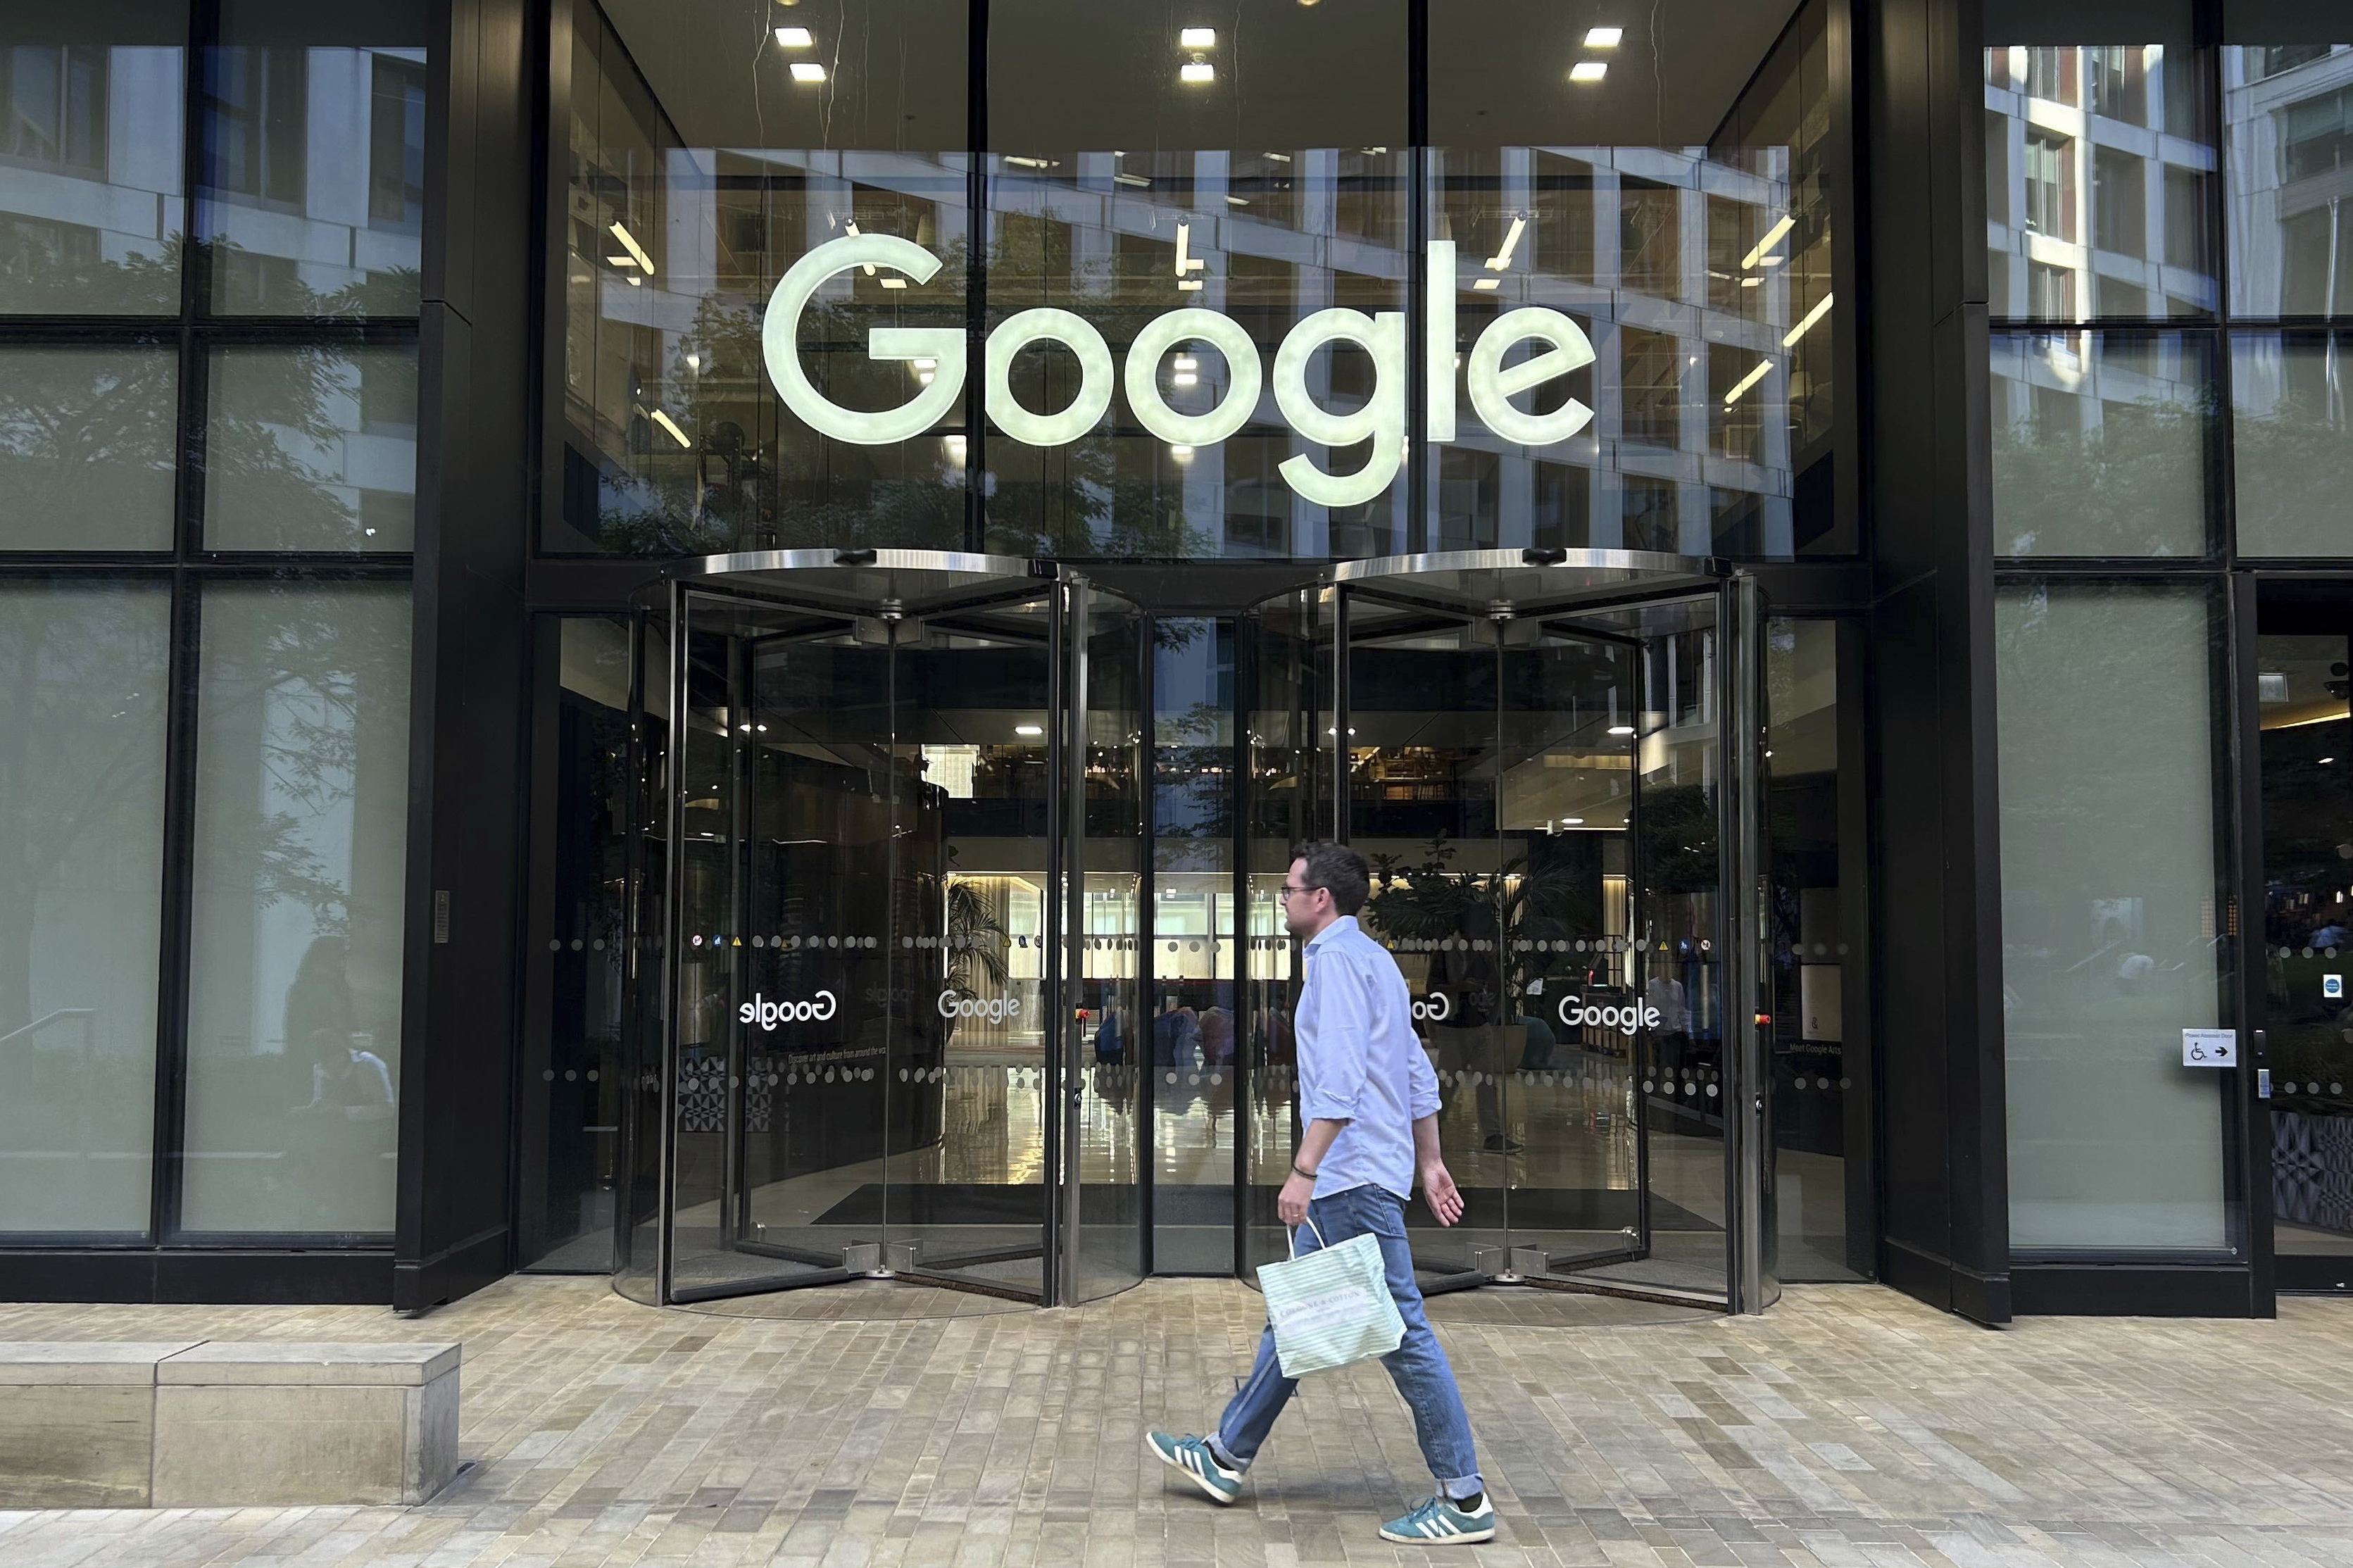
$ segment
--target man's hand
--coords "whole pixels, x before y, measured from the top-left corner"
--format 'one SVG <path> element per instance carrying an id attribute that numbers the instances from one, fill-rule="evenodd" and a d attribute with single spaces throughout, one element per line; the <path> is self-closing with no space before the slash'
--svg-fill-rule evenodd
<path id="1" fill-rule="evenodd" d="M 1458 1221 L 1464 1210 L 1464 1201 L 1451 1173 L 1441 1160 L 1431 1160 L 1420 1167 L 1420 1179 L 1426 1203 L 1431 1214 L 1440 1225 L 1450 1226 Z"/>
<path id="2" fill-rule="evenodd" d="M 1314 1182 L 1294 1171 L 1288 1178 L 1280 1191 L 1277 1206 L 1280 1222 L 1286 1227 L 1295 1227 L 1306 1220 L 1310 1200 L 1314 1194 Z"/>

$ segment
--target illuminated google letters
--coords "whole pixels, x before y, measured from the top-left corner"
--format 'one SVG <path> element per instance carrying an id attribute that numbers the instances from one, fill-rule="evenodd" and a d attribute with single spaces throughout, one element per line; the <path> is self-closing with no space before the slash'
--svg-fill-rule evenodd
<path id="1" fill-rule="evenodd" d="M 1316 311 L 1294 324 L 1278 347 L 1272 372 L 1274 401 L 1283 422 L 1312 443 L 1335 447 L 1371 443 L 1365 466 L 1354 473 L 1326 473 L 1303 454 L 1285 458 L 1280 470 L 1299 496 L 1316 504 L 1340 508 L 1370 500 L 1388 488 L 1403 460 L 1407 436 L 1408 321 L 1404 312 L 1366 313 L 1335 307 Z M 763 350 L 770 379 L 788 408 L 820 435 L 851 444 L 879 446 L 908 440 L 934 428 L 958 405 L 967 373 L 965 337 L 961 328 L 873 328 L 867 351 L 874 361 L 933 361 L 931 382 L 901 406 L 875 413 L 846 409 L 826 398 L 808 379 L 798 355 L 800 325 L 808 304 L 828 280 L 857 268 L 888 268 L 922 285 L 943 265 L 923 247 L 895 236 L 860 234 L 826 241 L 798 259 L 776 285 L 764 321 Z M 1223 442 L 1249 421 L 1261 395 L 1264 374 L 1256 345 L 1241 325 L 1219 311 L 1190 306 L 1160 314 L 1137 332 L 1121 379 L 1136 421 L 1161 441 L 1197 447 Z M 1098 329 L 1071 310 L 1047 308 L 1022 310 L 1000 322 L 986 340 L 983 369 L 986 414 L 1008 437 L 1034 447 L 1063 446 L 1093 429 L 1110 408 L 1115 375 L 1111 350 Z M 1571 437 L 1591 419 L 1591 409 L 1573 398 L 1550 414 L 1524 413 L 1512 397 L 1594 362 L 1592 344 L 1576 322 L 1557 310 L 1530 307 L 1505 311 L 1482 331 L 1468 358 L 1463 383 L 1473 412 L 1491 432 L 1520 446 L 1543 447 Z M 1440 444 L 1456 439 L 1454 245 L 1451 240 L 1430 245 L 1426 336 L 1429 439 Z M 1167 405 L 1156 381 L 1162 358 L 1184 342 L 1208 344 L 1227 362 L 1229 384 L 1216 408 L 1187 415 Z M 1022 350 L 1042 342 L 1060 342 L 1080 362 L 1079 390 L 1066 408 L 1042 414 L 1021 405 L 1011 388 L 1011 368 Z M 1343 412 L 1324 407 L 1310 390 L 1308 370 L 1316 350 L 1335 342 L 1354 342 L 1374 362 L 1373 393 L 1363 407 Z M 1523 341 L 1543 344 L 1542 352 L 1507 369 L 1504 356 Z"/>

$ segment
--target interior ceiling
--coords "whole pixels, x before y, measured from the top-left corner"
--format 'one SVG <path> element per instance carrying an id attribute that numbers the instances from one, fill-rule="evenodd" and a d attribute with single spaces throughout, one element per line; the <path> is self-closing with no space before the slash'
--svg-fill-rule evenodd
<path id="1" fill-rule="evenodd" d="M 1401 147 L 1406 141 L 1405 0 L 1184 0 L 1151 8 L 1087 0 L 996 0 L 990 9 L 990 146 L 1044 157 L 1078 151 Z M 967 5 L 959 0 L 605 0 L 607 15 L 681 137 L 690 146 L 938 151 L 963 147 L 965 136 Z M 1431 8 L 1431 141 L 1438 145 L 1697 146 L 1715 131 L 1795 9 L 1791 0 L 1449 0 Z M 1199 54 L 1217 72 L 1209 84 L 1181 84 L 1178 26 L 1214 26 L 1219 41 Z M 772 36 L 776 26 L 807 26 L 816 47 L 787 51 Z M 1567 72 L 1579 58 L 1607 62 L 1599 83 L 1571 84 Z M 1604 25 L 1623 29 L 1616 48 L 1586 49 L 1586 31 Z M 796 59 L 827 67 L 824 83 L 797 84 L 789 73 Z"/>

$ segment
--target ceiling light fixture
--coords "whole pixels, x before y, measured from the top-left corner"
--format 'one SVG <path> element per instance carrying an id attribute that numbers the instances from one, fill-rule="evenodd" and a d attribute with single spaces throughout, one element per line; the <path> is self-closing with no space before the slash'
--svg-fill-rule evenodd
<path id="1" fill-rule="evenodd" d="M 1624 724 L 1611 725 L 1608 731 L 1609 735 L 1620 737 L 1630 736 L 1636 733 L 1635 726 Z"/>
<path id="2" fill-rule="evenodd" d="M 1482 276 L 1474 280 L 1472 286 L 1474 289 L 1483 291 L 1499 289 L 1501 279 L 1493 277 Z"/>
<path id="3" fill-rule="evenodd" d="M 1762 360 L 1725 395 L 1723 402 L 1728 408 L 1767 374 L 1771 365 L 1770 360 Z"/>
<path id="4" fill-rule="evenodd" d="M 1180 80 L 1188 84 L 1205 84 L 1213 81 L 1216 74 L 1213 65 L 1205 60 L 1197 59 L 1185 63 L 1180 69 Z"/>
<path id="5" fill-rule="evenodd" d="M 1042 736 L 1044 732 L 1042 726 L 1029 723 L 1015 725 L 1015 732 L 1017 736 L 1031 738 Z"/>
<path id="6" fill-rule="evenodd" d="M 1588 60 L 1577 62 L 1568 72 L 1571 82 L 1583 83 L 1599 82 L 1606 77 L 1608 68 L 1605 62 Z"/>
<path id="7" fill-rule="evenodd" d="M 790 68 L 791 75 L 796 81 L 807 84 L 821 83 L 826 79 L 827 74 L 825 67 L 818 63 L 807 61 L 795 61 Z"/>
<path id="8" fill-rule="evenodd" d="M 692 440 L 665 410 L 655 408 L 650 413 L 649 417 L 683 447 L 691 449 L 694 444 Z"/>
<path id="9" fill-rule="evenodd" d="M 656 271 L 649 255 L 622 223 L 617 221 L 609 226 L 608 232 L 617 239 L 634 261 L 649 277 Z"/>
<path id="10" fill-rule="evenodd" d="M 1622 28 L 1616 26 L 1596 26 L 1588 29 L 1584 39 L 1585 46 L 1593 48 L 1613 48 L 1620 43 L 1622 37 Z"/>
<path id="11" fill-rule="evenodd" d="M 1526 216 L 1523 214 L 1514 214 L 1502 247 L 1497 254 L 1488 258 L 1486 265 L 1490 269 L 1500 272 L 1507 269 L 1526 226 Z"/>
<path id="12" fill-rule="evenodd" d="M 1211 27 L 1182 27 L 1179 37 L 1180 47 L 1190 49 L 1203 49 L 1214 47 L 1217 42 L 1216 30 Z"/>
<path id="13" fill-rule="evenodd" d="M 789 48 L 808 48 L 814 46 L 813 35 L 807 27 L 781 26 L 775 28 L 775 37 L 779 46 Z"/>
<path id="14" fill-rule="evenodd" d="M 1757 244 L 1744 258 L 1741 265 L 1744 269 L 1756 268 L 1763 258 L 1793 226 L 1793 216 L 1785 214 L 1767 232 Z"/>
<path id="15" fill-rule="evenodd" d="M 1833 296 L 1827 292 L 1785 336 L 1783 342 L 1785 347 L 1794 346 L 1798 342 L 1831 308 Z"/>

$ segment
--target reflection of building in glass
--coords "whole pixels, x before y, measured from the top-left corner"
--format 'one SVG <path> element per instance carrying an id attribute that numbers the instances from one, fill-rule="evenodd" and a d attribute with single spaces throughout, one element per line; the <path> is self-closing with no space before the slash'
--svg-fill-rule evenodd
<path id="1" fill-rule="evenodd" d="M 2233 307 L 2239 316 L 2304 316 L 2353 312 L 2353 46 L 2300 45 L 2225 48 L 2223 77 L 2231 176 Z"/>
<path id="2" fill-rule="evenodd" d="M 892 541 L 1066 555 L 1352 556 L 1420 548 L 1591 546 L 1770 556 L 1835 547 L 1831 153 L 1821 8 L 1802 14 L 1720 119 L 1674 147 L 1438 145 L 1418 162 L 1403 144 L 1405 106 L 1346 94 L 1348 126 L 1276 123 L 1262 105 L 1228 129 L 1267 140 L 1216 148 L 1193 126 L 1156 149 L 1083 144 L 1019 89 L 1025 50 L 993 30 L 990 153 L 974 171 L 955 94 L 966 65 L 960 26 L 934 28 L 909 66 L 933 89 L 917 96 L 852 42 L 828 58 L 823 118 L 776 54 L 730 93 L 675 91 L 696 55 L 626 5 L 576 12 L 565 197 L 565 472 L 559 549 L 635 553 Z M 1145 429 L 1121 384 L 1103 420 L 1063 447 L 1025 447 L 981 416 L 984 333 L 1019 310 L 1068 310 L 1101 330 L 1122 373 L 1136 332 L 1165 311 L 1198 306 L 1240 321 L 1260 352 L 1265 383 L 1250 418 L 1222 441 L 1169 442 Z M 890 409 L 950 370 L 926 361 L 875 362 L 865 341 L 872 327 L 966 327 L 966 396 L 923 437 L 883 447 L 824 440 L 780 405 L 763 362 L 759 323 L 777 277 L 815 245 L 855 232 L 913 238 L 944 264 L 928 283 L 871 271 L 825 285 L 804 321 L 799 352 L 812 383 L 843 407 Z M 1354 344 L 1319 352 L 1306 372 L 1313 400 L 1344 416 L 1391 397 L 1411 404 L 1401 476 L 1369 503 L 1327 507 L 1304 500 L 1279 470 L 1291 458 L 1338 474 L 1366 467 L 1370 441 L 1324 447 L 1298 434 L 1276 408 L 1277 350 L 1303 317 L 1328 309 L 1407 315 L 1414 358 L 1390 386 Z M 1589 337 L 1594 362 L 1517 396 L 1536 416 L 1580 401 L 1594 417 L 1571 439 L 1530 448 L 1481 427 L 1461 375 L 1482 330 L 1505 310 L 1558 310 Z M 1198 416 L 1227 396 L 1232 370 L 1206 341 L 1177 341 L 1152 377 L 1170 410 Z M 1077 392 L 1076 359 L 1052 345 L 1017 357 L 1008 384 L 1028 409 L 1061 409 Z M 1445 438 L 1446 345 L 1422 334 L 1439 299 L 1423 275 L 1434 240 L 1454 247 L 1453 437 Z M 1358 145 L 1282 141 L 1294 130 Z M 1506 354 L 1506 371 L 1538 351 L 1525 342 Z"/>
<path id="3" fill-rule="evenodd" d="M 100 312 L 169 309 L 177 302 L 160 282 L 107 279 L 107 270 L 154 262 L 182 231 L 184 49 L 176 35 L 117 44 L 15 43 L 0 49 L 0 309 L 79 308 Z"/>
<path id="4" fill-rule="evenodd" d="M 1986 51 L 1985 124 L 1990 310 L 1993 317 L 2076 321 L 2103 318 L 2160 318 L 2211 314 L 2219 305 L 2206 207 L 2216 157 L 2201 125 L 2196 78 L 2165 45 L 1993 47 Z"/>

